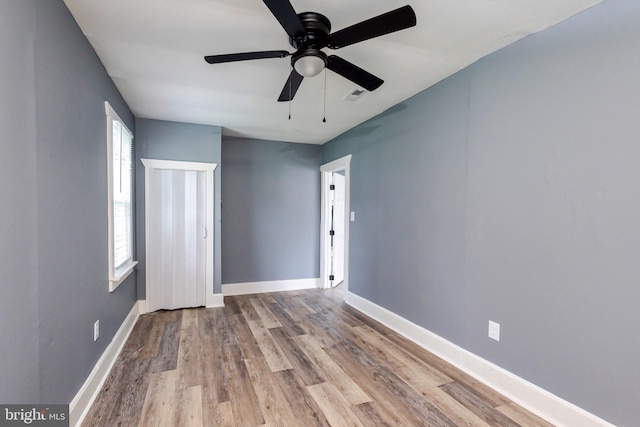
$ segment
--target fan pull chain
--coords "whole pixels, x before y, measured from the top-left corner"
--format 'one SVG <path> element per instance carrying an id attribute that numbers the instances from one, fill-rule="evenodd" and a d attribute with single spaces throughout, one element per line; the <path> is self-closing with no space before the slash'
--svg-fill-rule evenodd
<path id="1" fill-rule="evenodd" d="M 292 80 L 290 77 L 288 82 L 289 84 L 289 114 L 288 119 L 291 120 L 291 113 L 292 95 L 291 97 L 292 89 Z M 291 64 L 291 72 L 293 72 L 293 64 Z"/>
<path id="2" fill-rule="evenodd" d="M 324 72 L 324 95 L 323 114 L 323 118 L 322 122 L 325 123 L 326 123 L 326 103 L 327 83 L 327 72 L 325 67 Z"/>

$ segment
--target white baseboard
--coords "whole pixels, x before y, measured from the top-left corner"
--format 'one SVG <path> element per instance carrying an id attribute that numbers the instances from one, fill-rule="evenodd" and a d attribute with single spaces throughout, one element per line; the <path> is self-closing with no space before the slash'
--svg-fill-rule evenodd
<path id="1" fill-rule="evenodd" d="M 224 307 L 224 296 L 222 293 L 218 294 L 213 293 L 207 300 L 206 308 Z"/>
<path id="2" fill-rule="evenodd" d="M 347 291 L 345 295 L 345 302 L 374 319 L 390 328 L 472 376 L 538 416 L 557 426 L 605 427 L 613 427 L 613 425 L 593 414 L 551 393 L 484 359 L 460 347 L 424 328 L 366 299 Z"/>
<path id="3" fill-rule="evenodd" d="M 136 302 L 109 344 L 106 348 L 82 386 L 69 405 L 69 426 L 79 426 L 82 422 L 102 387 L 124 345 L 134 326 L 139 316 L 139 302 Z"/>
<path id="4" fill-rule="evenodd" d="M 308 279 L 301 279 L 274 281 L 255 282 L 224 284 L 222 286 L 222 294 L 226 296 L 253 294 L 258 293 L 287 291 L 320 288 L 321 284 L 320 278 L 312 278 Z"/>
<path id="5" fill-rule="evenodd" d="M 139 312 L 140 315 L 149 313 L 148 303 L 147 300 L 138 300 Z"/>

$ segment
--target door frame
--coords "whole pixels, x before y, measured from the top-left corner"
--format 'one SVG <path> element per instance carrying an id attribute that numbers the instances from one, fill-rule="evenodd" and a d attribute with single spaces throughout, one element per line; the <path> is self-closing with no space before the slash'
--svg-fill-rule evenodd
<path id="1" fill-rule="evenodd" d="M 351 212 L 350 207 L 350 162 L 353 155 L 350 154 L 323 165 L 320 167 L 321 175 L 321 210 L 320 233 L 320 275 L 321 287 L 326 288 L 330 288 L 331 284 L 329 280 L 330 266 L 328 255 L 330 248 L 330 239 L 328 239 L 330 224 L 328 212 L 329 206 L 328 199 L 330 195 L 329 191 L 329 178 L 332 172 L 343 170 L 345 171 L 345 204 L 344 227 L 344 281 L 342 285 L 346 292 L 349 287 L 349 237 L 350 233 L 349 229 Z"/>
<path id="2" fill-rule="evenodd" d="M 211 163 L 165 160 L 141 158 L 145 171 L 145 275 L 145 306 L 147 302 L 150 292 L 149 280 L 150 274 L 150 264 L 147 256 L 149 253 L 149 240 L 150 230 L 148 229 L 150 208 L 148 195 L 149 193 L 150 172 L 152 169 L 161 170 L 175 170 L 205 172 L 205 220 L 207 235 L 205 246 L 205 303 L 207 307 L 212 306 L 217 302 L 214 292 L 214 231 L 214 172 L 218 163 Z"/>

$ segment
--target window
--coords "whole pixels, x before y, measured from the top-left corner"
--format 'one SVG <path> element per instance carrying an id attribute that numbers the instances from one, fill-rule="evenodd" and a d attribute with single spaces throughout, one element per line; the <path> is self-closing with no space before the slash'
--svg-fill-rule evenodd
<path id="1" fill-rule="evenodd" d="M 109 289 L 112 293 L 131 273 L 137 263 L 133 259 L 133 135 L 112 108 L 109 103 L 105 101 L 105 108 L 107 119 L 108 190 L 109 246 Z"/>

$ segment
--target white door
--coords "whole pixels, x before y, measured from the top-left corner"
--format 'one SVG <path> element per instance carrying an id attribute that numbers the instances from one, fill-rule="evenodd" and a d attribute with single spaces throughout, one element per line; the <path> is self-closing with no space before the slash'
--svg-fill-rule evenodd
<path id="1" fill-rule="evenodd" d="M 149 311 L 201 306 L 205 305 L 206 255 L 205 241 L 207 232 L 205 219 L 206 179 L 205 172 L 199 171 L 164 169 L 149 169 L 147 176 L 147 222 L 146 227 L 147 233 L 148 293 L 147 298 Z"/>
<path id="2" fill-rule="evenodd" d="M 331 228 L 333 231 L 330 244 L 331 248 L 331 275 L 334 277 L 330 284 L 334 287 L 340 284 L 344 281 L 344 260 L 345 254 L 344 250 L 345 244 L 345 176 L 335 172 L 332 175 L 333 190 L 331 191 L 332 197 L 332 216 L 331 214 L 332 223 Z"/>

